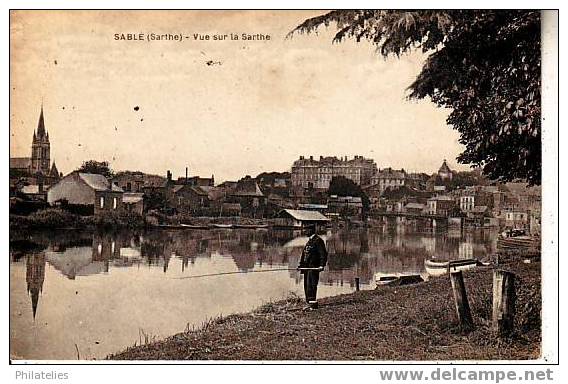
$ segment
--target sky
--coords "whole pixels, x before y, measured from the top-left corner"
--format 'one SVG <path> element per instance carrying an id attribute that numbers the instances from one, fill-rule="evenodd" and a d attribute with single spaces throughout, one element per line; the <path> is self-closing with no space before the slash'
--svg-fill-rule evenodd
<path id="1" fill-rule="evenodd" d="M 289 171 L 293 161 L 300 156 L 365 156 L 375 160 L 379 168 L 392 167 L 434 173 L 445 158 L 453 169 L 469 169 L 454 160 L 463 149 L 458 142 L 459 134 L 445 123 L 449 111 L 437 107 L 428 100 L 406 100 L 407 88 L 417 76 L 425 58 L 420 52 L 388 59 L 381 58 L 370 43 L 350 41 L 332 45 L 333 28 L 311 35 L 296 35 L 286 40 L 287 33 L 307 18 L 324 13 L 315 11 L 11 11 L 10 102 L 10 157 L 30 156 L 31 140 L 43 102 L 45 124 L 51 140 L 51 157 L 61 172 L 68 173 L 90 159 L 109 161 L 113 170 L 136 170 L 163 175 L 170 169 L 175 177 L 183 176 L 188 166 L 190 175 L 215 176 L 216 181 L 233 180 L 267 171 Z M 182 34 L 182 41 L 117 41 L 114 34 Z M 213 34 L 270 34 L 270 41 L 213 40 Z M 210 34 L 210 40 L 194 40 L 194 34 Z"/>

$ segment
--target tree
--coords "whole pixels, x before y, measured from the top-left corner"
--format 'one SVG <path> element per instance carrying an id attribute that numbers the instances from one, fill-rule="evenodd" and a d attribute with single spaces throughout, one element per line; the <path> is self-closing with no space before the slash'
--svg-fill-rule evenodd
<path id="1" fill-rule="evenodd" d="M 373 10 L 339 10 L 306 20 L 289 34 L 315 32 L 320 26 L 335 23 L 338 29 L 333 42 L 339 42 L 347 38 L 370 41 L 382 56 L 398 56 L 416 49 L 428 54 L 421 72 L 409 88 L 409 98 L 429 98 L 438 106 L 452 109 L 446 122 L 460 132 L 460 142 L 466 149 L 457 157 L 460 163 L 481 166 L 485 175 L 495 181 L 525 180 L 530 184 L 541 184 L 541 151 L 540 12 L 524 10 L 379 11 Z"/>
<path id="2" fill-rule="evenodd" d="M 109 165 L 107 161 L 100 162 L 95 160 L 90 160 L 84 162 L 77 170 L 78 172 L 87 173 L 99 174 L 104 176 L 108 178 L 112 178 L 113 172 Z"/>
<path id="3" fill-rule="evenodd" d="M 342 176 L 337 176 L 332 178 L 328 190 L 328 195 L 346 196 L 361 197 L 362 202 L 364 211 L 367 211 L 370 205 L 370 202 L 368 197 L 364 192 L 359 185 L 352 181 L 352 180 Z"/>
<path id="4" fill-rule="evenodd" d="M 151 210 L 155 209 L 162 210 L 167 206 L 167 200 L 163 193 L 160 192 L 153 189 L 151 189 L 145 193 L 145 205 L 147 210 Z"/>

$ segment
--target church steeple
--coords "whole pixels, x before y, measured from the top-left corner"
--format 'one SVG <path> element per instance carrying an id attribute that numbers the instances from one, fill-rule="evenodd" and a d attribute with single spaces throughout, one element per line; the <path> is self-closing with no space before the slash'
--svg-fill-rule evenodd
<path id="1" fill-rule="evenodd" d="M 45 127 L 43 106 L 42 102 L 41 109 L 37 128 L 34 132 L 32 143 L 31 166 L 30 171 L 34 174 L 40 173 L 46 175 L 50 172 L 50 149 L 49 136 Z"/>
<path id="2" fill-rule="evenodd" d="M 48 138 L 48 136 L 46 134 L 45 126 L 44 122 L 43 105 L 42 103 L 40 115 L 38 123 L 37 132 L 37 137 L 40 138 L 44 138 L 44 137 Z"/>

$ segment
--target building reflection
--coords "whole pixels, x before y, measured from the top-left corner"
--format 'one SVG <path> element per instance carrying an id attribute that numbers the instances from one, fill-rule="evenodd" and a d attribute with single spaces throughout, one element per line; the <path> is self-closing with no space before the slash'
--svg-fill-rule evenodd
<path id="1" fill-rule="evenodd" d="M 40 294 L 42 293 L 45 274 L 46 259 L 45 254 L 42 252 L 40 253 L 27 254 L 26 259 L 26 274 L 27 292 L 31 299 L 32 310 L 33 318 L 35 319 L 39 301 Z"/>
<path id="2" fill-rule="evenodd" d="M 211 258 L 225 258 L 233 261 L 235 270 L 246 272 L 259 268 L 290 267 L 289 277 L 301 285 L 301 275 L 293 269 L 298 265 L 302 250 L 307 238 L 296 232 L 259 230 L 196 230 L 192 231 L 132 231 L 81 233 L 68 232 L 54 236 L 46 235 L 34 235 L 32 248 L 16 242 L 10 244 L 11 259 L 15 262 L 25 255 L 26 265 L 26 280 L 35 319 L 43 284 L 46 262 L 63 275 L 70 279 L 99 274 L 111 273 L 114 268 L 142 267 L 159 268 L 167 275 L 172 265 L 180 269 L 174 273 L 191 274 L 190 268 L 197 263 L 210 263 L 211 273 L 217 272 Z M 329 254 L 328 268 L 321 274 L 320 281 L 324 284 L 341 286 L 352 283 L 357 276 L 363 284 L 372 283 L 375 273 L 424 273 L 424 259 L 434 257 L 447 259 L 468 258 L 483 258 L 495 251 L 494 235 L 483 233 L 456 234 L 451 232 L 440 234 L 413 232 L 408 228 L 403 232 L 392 230 L 359 228 L 326 233 L 325 239 Z"/>

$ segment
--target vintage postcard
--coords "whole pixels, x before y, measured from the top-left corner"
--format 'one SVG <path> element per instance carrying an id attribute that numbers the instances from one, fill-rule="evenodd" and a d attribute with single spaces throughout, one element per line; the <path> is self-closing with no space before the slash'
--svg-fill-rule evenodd
<path id="1" fill-rule="evenodd" d="M 558 199 L 543 165 L 543 68 L 547 54 L 556 57 L 557 12 L 534 10 L 352 10 L 321 11 L 74 10 L 10 10 L 9 301 L 9 350 L 11 363 L 62 361 L 201 361 L 444 362 L 543 361 L 551 357 L 545 345 L 543 303 L 558 311 L 558 302 L 543 300 L 542 282 L 546 263 L 558 264 L 556 250 L 543 246 L 544 227 L 557 223 L 543 212 L 543 190 L 549 189 L 548 199 Z M 34 372 L 23 372 L 21 379 L 34 379 Z M 556 139 L 557 127 L 546 133 Z"/>

